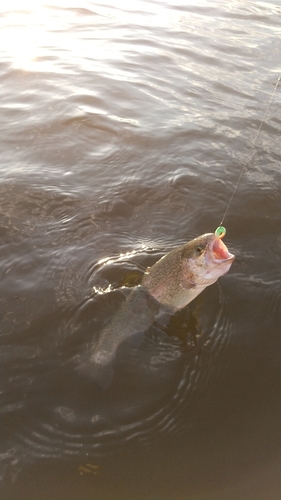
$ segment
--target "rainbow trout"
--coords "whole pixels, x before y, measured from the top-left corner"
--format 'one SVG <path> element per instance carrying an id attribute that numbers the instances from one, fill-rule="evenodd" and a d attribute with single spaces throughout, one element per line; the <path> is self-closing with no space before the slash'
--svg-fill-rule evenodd
<path id="1" fill-rule="evenodd" d="M 108 386 L 112 373 L 112 368 L 107 368 L 113 360 L 118 346 L 128 337 L 134 334 L 143 332 L 151 326 L 159 314 L 168 313 L 172 314 L 186 306 L 208 286 L 216 282 L 218 278 L 228 272 L 235 258 L 228 250 L 226 246 L 221 240 L 222 236 L 218 236 L 217 233 L 204 234 L 177 248 L 164 256 L 144 273 L 141 284 L 132 290 L 117 312 L 101 332 L 98 342 L 92 344 L 90 351 L 90 365 L 89 369 L 97 383 L 104 387 Z"/>

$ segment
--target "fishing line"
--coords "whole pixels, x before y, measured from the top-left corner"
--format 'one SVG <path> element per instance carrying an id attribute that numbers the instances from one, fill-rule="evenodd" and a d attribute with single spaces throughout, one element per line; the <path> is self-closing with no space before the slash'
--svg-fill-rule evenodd
<path id="1" fill-rule="evenodd" d="M 250 162 L 252 158 L 253 154 L 253 150 L 262 127 L 265 121 L 266 116 L 271 103 L 275 92 L 278 86 L 281 76 L 279 76 L 276 83 L 268 104 L 264 114 L 263 118 L 260 123 L 259 127 L 254 140 L 251 146 L 250 152 L 246 160 L 243 165 L 241 170 L 237 181 L 229 201 L 222 219 L 219 226 L 215 232 L 216 238 L 219 239 L 223 238 L 226 232 L 226 230 L 222 225 L 224 221 L 229 209 L 242 177 L 245 171 L 247 166 Z"/>

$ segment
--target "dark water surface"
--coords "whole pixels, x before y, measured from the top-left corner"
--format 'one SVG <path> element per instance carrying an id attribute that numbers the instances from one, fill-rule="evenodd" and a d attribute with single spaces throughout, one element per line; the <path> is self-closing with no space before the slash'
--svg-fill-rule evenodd
<path id="1" fill-rule="evenodd" d="M 274 94 L 250 161 L 225 219 L 227 246 L 237 257 L 229 273 L 173 318 L 167 328 L 155 324 L 136 342 L 125 342 L 119 347 L 115 361 L 113 382 L 106 391 L 97 386 L 91 376 L 91 367 L 84 371 L 77 369 L 80 360 L 87 360 L 89 345 L 97 340 L 102 327 L 125 298 L 121 287 L 137 284 L 145 268 L 166 252 L 201 233 L 214 231 L 220 222 L 244 162 L 249 159 L 257 131 L 281 70 L 280 1 L 160 1 L 102 2 L 62 0 L 54 2 L 1 2 L 1 185 L 1 457 L 1 500 L 280 500 L 280 474 L 280 329 L 281 317 L 280 262 L 280 186 L 280 84 Z"/>

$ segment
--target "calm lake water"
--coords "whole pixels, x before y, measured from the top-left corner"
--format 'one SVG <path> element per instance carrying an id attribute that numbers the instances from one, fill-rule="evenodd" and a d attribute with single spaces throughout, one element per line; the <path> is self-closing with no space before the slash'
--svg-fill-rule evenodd
<path id="1" fill-rule="evenodd" d="M 281 70 L 280 1 L 211 0 L 53 1 L 1 1 L 0 59 L 1 69 L 1 286 L 1 500 L 280 500 L 280 419 L 281 415 L 280 340 L 281 310 L 280 269 L 281 239 L 280 99 L 281 83 L 272 94 Z M 102 326 L 117 311 L 124 297 L 121 287 L 135 285 L 146 268 L 171 249 L 203 233 L 214 231 L 220 223 L 244 163 L 248 163 L 225 219 L 227 246 L 237 257 L 229 272 L 172 319 L 166 328 L 155 324 L 136 341 L 122 343 L 117 352 L 112 383 L 105 391 L 95 384 L 87 354 L 90 344 L 98 340 Z M 76 368 L 83 359 L 89 366 L 84 372 Z M 268 106 L 266 117 L 258 137 L 257 132 Z"/>

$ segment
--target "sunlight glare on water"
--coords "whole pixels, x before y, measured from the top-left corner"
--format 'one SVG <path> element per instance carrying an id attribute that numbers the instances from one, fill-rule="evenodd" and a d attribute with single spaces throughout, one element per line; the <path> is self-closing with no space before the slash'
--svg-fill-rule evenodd
<path id="1" fill-rule="evenodd" d="M 120 21 L 125 25 L 127 21 L 131 23 L 132 15 L 136 23 L 143 20 L 143 14 L 147 15 L 145 23 L 154 25 L 156 15 L 158 25 L 170 29 L 177 27 L 179 16 L 160 2 L 151 2 L 144 0 L 120 0 L 117 7 L 116 2 L 100 1 L 94 5 L 90 2 L 83 2 L 82 6 L 77 7 L 77 2 L 68 0 L 57 0 L 54 5 L 47 6 L 45 1 L 39 0 L 27 0 L 23 2 L 19 0 L 12 0 L 1 5 L 2 11 L 5 16 L 6 26 L 1 28 L 0 41 L 14 67 L 33 72 L 40 71 L 55 70 L 54 65 L 45 57 L 48 51 L 57 49 L 71 51 L 74 57 L 84 56 L 87 48 L 83 42 L 83 36 L 80 42 L 77 37 L 73 36 L 72 27 L 72 22 L 77 10 L 81 10 L 81 16 L 87 12 L 104 16 L 114 21 Z M 119 49 L 114 47 L 114 43 L 110 42 L 110 36 L 114 34 L 114 25 L 111 31 L 109 25 L 103 35 L 103 29 L 95 28 L 94 38 L 101 38 L 95 56 L 101 62 L 109 55 L 114 58 Z M 197 7 L 207 5 L 206 0 L 196 2 Z M 93 64 L 93 60 L 89 58 L 89 66 Z M 183 5 L 193 4 L 191 0 Z M 174 2 L 169 2 L 171 7 Z M 178 2 L 175 3 L 178 8 Z"/>
<path id="2" fill-rule="evenodd" d="M 56 29 L 61 30 L 65 21 L 65 17 L 58 18 L 51 14 L 48 8 L 45 7 L 45 2 L 32 0 L 23 2 L 14 0 L 6 4 L 5 11 L 6 21 L 8 25 L 1 29 L 0 42 L 5 49 L 7 53 L 8 58 L 12 63 L 14 67 L 33 72 L 42 70 L 42 61 L 41 59 L 44 55 L 44 49 L 47 48 L 59 46 L 61 37 L 60 33 L 55 33 Z M 43 67 L 48 68 L 48 63 L 45 62 Z"/>

